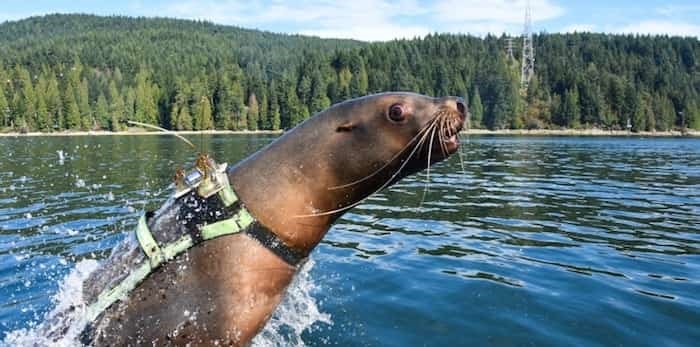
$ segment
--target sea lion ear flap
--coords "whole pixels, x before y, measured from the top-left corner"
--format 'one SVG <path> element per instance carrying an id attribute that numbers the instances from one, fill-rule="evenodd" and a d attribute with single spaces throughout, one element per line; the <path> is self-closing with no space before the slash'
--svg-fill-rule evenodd
<path id="1" fill-rule="evenodd" d="M 351 132 L 356 126 L 355 124 L 349 121 L 340 125 L 336 128 L 336 132 Z"/>

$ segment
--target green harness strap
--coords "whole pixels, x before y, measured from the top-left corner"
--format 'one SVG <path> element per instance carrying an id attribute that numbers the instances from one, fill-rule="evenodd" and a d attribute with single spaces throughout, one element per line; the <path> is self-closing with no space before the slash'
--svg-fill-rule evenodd
<path id="1" fill-rule="evenodd" d="M 194 241 L 189 234 L 183 236 L 173 242 L 160 247 L 150 231 L 146 219 L 143 215 L 139 220 L 135 231 L 138 241 L 148 260 L 137 267 L 118 285 L 101 293 L 95 302 L 87 307 L 85 312 L 88 322 L 92 322 L 105 310 L 115 302 L 126 299 L 128 294 L 149 275 L 163 263 L 172 259 L 195 245 Z M 208 240 L 227 235 L 238 233 L 244 230 L 255 221 L 251 214 L 241 205 L 239 211 L 230 218 L 203 226 L 200 231 L 203 240 Z M 223 189 L 218 192 L 219 197 L 227 208 L 238 201 L 238 197 L 229 185 L 228 178 L 224 176 L 223 183 Z"/>

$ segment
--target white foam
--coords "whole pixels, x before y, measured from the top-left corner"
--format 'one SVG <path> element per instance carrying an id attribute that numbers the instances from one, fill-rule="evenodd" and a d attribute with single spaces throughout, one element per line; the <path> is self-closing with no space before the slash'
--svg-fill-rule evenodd
<path id="1" fill-rule="evenodd" d="M 41 347 L 55 346 L 60 347 L 77 346 L 81 345 L 79 341 L 80 334 L 86 324 L 84 316 L 85 305 L 82 293 L 83 284 L 93 270 L 99 268 L 99 263 L 94 260 L 83 260 L 66 276 L 60 285 L 58 293 L 52 299 L 55 307 L 45 315 L 43 322 L 36 325 L 30 324 L 31 328 L 16 330 L 7 334 L 0 346 Z M 314 261 L 310 258 L 300 270 L 287 290 L 285 297 L 261 333 L 252 340 L 252 345 L 258 347 L 287 346 L 305 346 L 301 336 L 303 332 L 313 328 L 314 323 L 332 324 L 331 318 L 329 314 L 321 312 L 312 294 L 318 289 L 311 278 L 310 271 L 314 265 Z M 48 337 L 49 332 L 63 330 L 67 326 L 67 332 L 58 341 L 54 341 Z M 61 317 L 66 311 L 71 313 Z M 71 306 L 76 309 L 70 310 Z"/>
<path id="2" fill-rule="evenodd" d="M 75 267 L 64 279 L 60 284 L 58 293 L 52 299 L 55 307 L 45 315 L 44 322 L 29 329 L 21 329 L 8 333 L 0 345 L 13 346 L 41 347 L 46 346 L 67 347 L 80 345 L 78 338 L 86 323 L 84 315 L 84 302 L 82 292 L 83 283 L 87 279 L 91 272 L 98 268 L 99 263 L 91 259 L 80 261 Z M 69 326 L 66 332 L 57 342 L 47 337 L 50 332 L 66 326 Z M 75 310 L 69 310 L 72 306 Z M 55 326 L 47 326 L 51 323 Z"/>
<path id="3" fill-rule="evenodd" d="M 277 308 L 273 315 L 264 328 L 252 341 L 252 345 L 258 347 L 289 346 L 306 346 L 301 337 L 302 332 L 310 329 L 316 323 L 332 324 L 331 315 L 321 312 L 312 294 L 318 289 L 311 277 L 310 271 L 316 263 L 310 258 L 296 276 L 290 285 L 282 302 Z"/>

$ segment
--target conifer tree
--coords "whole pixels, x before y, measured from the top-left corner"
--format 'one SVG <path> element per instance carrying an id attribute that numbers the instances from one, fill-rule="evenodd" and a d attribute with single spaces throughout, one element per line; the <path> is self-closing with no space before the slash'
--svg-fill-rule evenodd
<path id="1" fill-rule="evenodd" d="M 36 111 L 35 130 L 45 132 L 50 131 L 51 122 L 46 100 L 47 81 L 43 73 L 37 79 L 34 90 L 36 98 Z"/>
<path id="2" fill-rule="evenodd" d="M 280 107 L 276 95 L 278 94 L 273 93 L 270 100 L 270 104 L 267 123 L 266 127 L 267 129 L 276 131 L 281 129 L 281 118 Z M 271 85 L 271 90 L 275 91 L 274 90 L 274 81 Z"/>
<path id="3" fill-rule="evenodd" d="M 261 102 L 259 103 L 260 109 L 258 120 L 258 129 L 266 129 L 270 130 L 266 127 L 265 123 L 268 117 L 269 107 L 269 103 L 267 93 L 263 93 Z"/>
<path id="4" fill-rule="evenodd" d="M 520 70 L 518 64 L 514 64 L 508 68 L 508 77 L 509 82 L 507 86 L 507 93 L 506 95 L 507 101 L 510 107 L 510 114 L 508 117 L 508 127 L 512 129 L 520 129 L 524 127 L 523 114 L 524 113 L 523 106 L 524 104 L 523 99 L 520 94 Z"/>
<path id="5" fill-rule="evenodd" d="M 647 124 L 646 122 L 647 118 L 645 114 L 645 106 L 644 101 L 641 95 L 636 95 L 635 107 L 633 111 L 631 120 L 632 130 L 636 132 L 643 131 L 647 129 Z"/>
<path id="6" fill-rule="evenodd" d="M 136 95 L 134 89 L 130 87 L 126 87 L 121 94 L 124 96 L 125 113 L 124 114 L 126 120 L 137 120 L 135 116 L 135 107 Z"/>
<path id="7" fill-rule="evenodd" d="M 169 114 L 170 120 L 171 118 L 170 125 L 170 129 L 175 130 L 180 130 L 182 129 L 178 129 L 178 119 L 181 105 L 177 102 L 173 102 Z"/>
<path id="8" fill-rule="evenodd" d="M 110 128 L 110 122 L 109 108 L 106 97 L 103 93 L 100 93 L 97 100 L 95 107 L 95 117 L 99 125 L 99 127 L 103 129 Z"/>
<path id="9" fill-rule="evenodd" d="M 18 65 L 15 69 L 15 74 L 18 84 L 19 92 L 16 92 L 14 102 L 15 118 L 18 123 L 15 124 L 28 127 L 24 130 L 32 130 L 36 123 L 37 112 L 36 111 L 36 95 L 34 90 L 29 72 L 24 68 Z"/>
<path id="10" fill-rule="evenodd" d="M 618 120 L 618 124 L 621 128 L 626 129 L 627 123 L 638 117 L 635 115 L 640 109 L 638 105 L 640 99 L 637 94 L 634 86 L 632 82 L 626 81 L 624 83 L 624 88 L 622 92 L 622 97 L 621 112 L 620 116 Z"/>
<path id="11" fill-rule="evenodd" d="M 332 104 L 328 96 L 327 85 L 320 73 L 318 71 L 313 74 L 312 81 L 312 92 L 311 99 L 309 105 L 309 109 L 310 113 L 314 114 L 323 110 L 327 108 Z"/>
<path id="12" fill-rule="evenodd" d="M 369 84 L 369 80 L 366 67 L 364 62 L 360 56 L 356 55 L 353 59 L 352 74 L 352 78 L 350 84 L 350 91 L 353 96 L 361 96 L 366 94 L 368 89 Z"/>
<path id="13" fill-rule="evenodd" d="M 566 127 L 577 128 L 580 124 L 580 112 L 578 92 L 576 88 L 566 91 L 563 98 L 562 107 L 560 111 L 559 119 L 559 125 Z"/>
<path id="14" fill-rule="evenodd" d="M 73 90 L 66 89 L 64 92 L 64 99 L 63 103 L 64 107 L 63 113 L 65 118 L 64 121 L 65 127 L 66 129 L 75 130 L 79 129 L 81 125 L 81 120 L 80 113 L 77 102 L 75 98 L 75 94 Z"/>
<path id="15" fill-rule="evenodd" d="M 0 79 L 0 129 L 6 127 L 10 125 L 10 121 L 11 111 L 6 97 L 3 88 L 3 84 Z"/>
<path id="16" fill-rule="evenodd" d="M 192 120 L 189 109 L 189 106 L 186 104 L 179 107 L 177 119 L 175 128 L 178 130 L 192 130 Z"/>
<path id="17" fill-rule="evenodd" d="M 195 118 L 195 125 L 194 123 L 195 130 L 208 130 L 213 129 L 213 122 L 212 115 L 211 104 L 206 96 L 202 96 L 196 108 L 197 110 Z"/>
<path id="18" fill-rule="evenodd" d="M 653 99 L 652 95 L 645 93 L 644 98 L 644 115 L 646 126 L 644 130 L 649 131 L 655 131 L 657 127 L 656 122 L 653 105 Z"/>
<path id="19" fill-rule="evenodd" d="M 283 78 L 281 87 L 282 89 L 282 97 L 280 100 L 280 107 L 281 127 L 285 129 L 289 129 L 293 127 L 304 119 L 301 110 L 301 104 L 297 95 L 294 80 L 290 74 L 286 74 Z"/>
<path id="20" fill-rule="evenodd" d="M 116 83 L 113 79 L 109 85 L 108 89 L 109 103 L 108 113 L 109 117 L 109 127 L 110 131 L 119 131 L 123 130 L 123 122 L 126 113 L 124 101 L 117 88 Z"/>
<path id="21" fill-rule="evenodd" d="M 253 131 L 258 130 L 259 105 L 255 94 L 250 94 L 248 101 L 247 125 L 247 129 Z"/>
<path id="22" fill-rule="evenodd" d="M 348 67 L 343 67 L 338 73 L 337 82 L 338 80 L 338 99 L 346 99 L 351 98 L 352 94 L 350 87 L 350 83 L 353 77 L 352 73 Z M 397 90 L 401 90 L 398 87 Z"/>
<path id="23" fill-rule="evenodd" d="M 50 129 L 64 129 L 63 118 L 63 105 L 57 79 L 55 75 L 52 72 L 48 78 L 45 95 L 45 101 L 50 123 L 48 125 Z"/>
<path id="24" fill-rule="evenodd" d="M 299 83 L 297 90 L 298 95 L 300 103 L 305 104 L 309 104 L 311 99 L 312 93 L 312 82 L 311 77 L 307 76 L 308 75 L 303 75 Z"/>
<path id="25" fill-rule="evenodd" d="M 157 88 L 151 83 L 151 72 L 143 67 L 136 75 L 136 81 L 134 107 L 134 118 L 138 121 L 153 124 L 157 124 L 158 118 L 158 110 L 156 100 L 156 96 Z"/>
<path id="26" fill-rule="evenodd" d="M 82 125 L 82 128 L 87 130 L 94 129 L 96 125 L 95 118 L 93 117 L 92 110 L 90 106 L 88 84 L 87 79 L 83 79 L 78 88 L 78 93 L 76 97 Z"/>
<path id="27" fill-rule="evenodd" d="M 483 112 L 484 112 L 482 103 L 478 88 L 474 90 L 469 107 L 471 119 L 470 117 L 470 124 L 472 127 L 479 128 L 482 126 Z"/>
<path id="28" fill-rule="evenodd" d="M 43 91 L 42 93 L 40 88 L 37 91 L 37 100 L 36 117 L 36 121 L 35 130 L 46 132 L 50 131 L 51 122 Z"/>

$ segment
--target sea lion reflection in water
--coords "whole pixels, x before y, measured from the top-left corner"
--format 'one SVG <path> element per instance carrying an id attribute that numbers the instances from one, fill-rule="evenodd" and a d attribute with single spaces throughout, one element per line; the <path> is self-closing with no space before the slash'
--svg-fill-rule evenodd
<path id="1" fill-rule="evenodd" d="M 324 236 L 335 219 L 370 195 L 455 153 L 459 148 L 458 135 L 467 114 L 464 100 L 454 97 L 435 98 L 409 93 L 384 93 L 351 100 L 333 106 L 309 119 L 264 148 L 228 170 L 228 177 L 233 189 L 252 216 L 289 248 L 307 256 Z M 96 345 L 247 345 L 265 324 L 282 298 L 297 268 L 245 232 L 205 241 L 159 267 L 123 299 L 109 306 L 83 334 L 84 342 Z M 123 271 L 144 258 L 142 249 L 122 245 L 85 284 L 84 293 L 88 304 Z M 164 206 L 147 222 L 156 239 L 170 239 L 180 223 Z"/>

